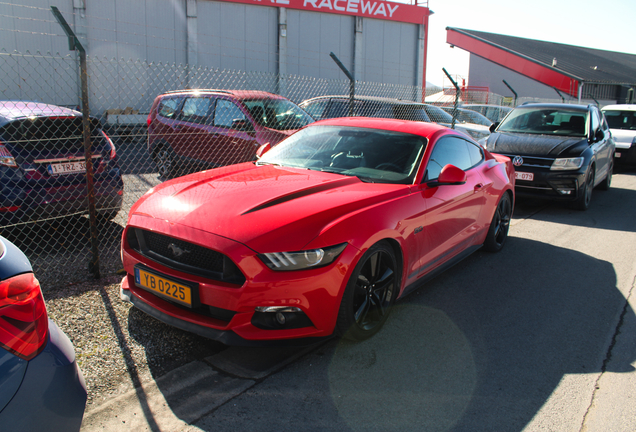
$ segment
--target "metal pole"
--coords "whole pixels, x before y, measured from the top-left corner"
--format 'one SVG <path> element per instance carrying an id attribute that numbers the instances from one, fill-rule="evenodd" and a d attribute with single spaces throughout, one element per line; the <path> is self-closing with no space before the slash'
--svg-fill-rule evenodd
<path id="1" fill-rule="evenodd" d="M 458 101 L 460 94 L 460 89 L 458 85 L 452 78 L 445 68 L 443 68 L 443 71 L 452 83 L 456 89 L 456 93 L 454 102 L 453 113 L 452 119 L 451 128 L 454 129 L 456 121 L 457 113 Z"/>
<path id="2" fill-rule="evenodd" d="M 349 112 L 349 116 L 354 116 L 354 109 L 355 87 L 355 81 L 354 77 L 342 63 L 334 53 L 330 52 L 331 57 L 350 80 L 350 93 Z"/>
<path id="3" fill-rule="evenodd" d="M 558 93 L 558 94 L 561 98 L 563 103 L 565 103 L 565 99 L 564 97 L 559 90 L 555 87 L 552 88 Z"/>
<path id="4" fill-rule="evenodd" d="M 514 107 L 516 106 L 516 102 L 518 97 L 518 95 L 515 91 L 506 81 L 507 80 L 502 80 L 503 82 L 510 90 L 514 95 L 513 106 Z"/>
<path id="5" fill-rule="evenodd" d="M 87 189 L 89 213 L 92 258 L 88 265 L 88 269 L 93 274 L 95 278 L 100 278 L 97 224 L 92 158 L 89 100 L 88 99 L 88 84 L 86 51 L 56 6 L 51 6 L 52 12 L 66 34 L 68 38 L 69 46 L 70 50 L 78 50 L 80 55 L 80 67 L 82 111 L 83 139 L 85 154 Z"/>

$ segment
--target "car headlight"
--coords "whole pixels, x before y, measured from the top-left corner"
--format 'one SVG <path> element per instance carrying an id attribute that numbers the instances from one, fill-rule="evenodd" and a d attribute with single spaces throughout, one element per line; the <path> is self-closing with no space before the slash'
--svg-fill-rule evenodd
<path id="1" fill-rule="evenodd" d="M 575 170 L 580 169 L 584 161 L 584 157 L 578 157 L 576 158 L 561 158 L 555 159 L 550 169 L 553 170 Z"/>
<path id="2" fill-rule="evenodd" d="M 298 270 L 321 267 L 332 263 L 346 247 L 347 243 L 342 243 L 331 247 L 292 252 L 279 252 L 258 254 L 258 256 L 270 269 L 278 271 L 289 271 Z"/>

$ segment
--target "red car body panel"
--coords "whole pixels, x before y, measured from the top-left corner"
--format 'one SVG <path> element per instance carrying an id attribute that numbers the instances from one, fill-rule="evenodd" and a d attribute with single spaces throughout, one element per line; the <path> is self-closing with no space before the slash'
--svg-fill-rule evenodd
<path id="1" fill-rule="evenodd" d="M 122 259 L 127 275 L 122 282 L 122 289 L 155 310 L 197 326 L 232 332 L 247 341 L 260 341 L 330 336 L 334 331 L 341 299 L 351 273 L 365 251 L 380 240 L 388 240 L 395 249 L 402 267 L 399 295 L 403 295 L 423 277 L 462 253 L 483 244 L 498 203 L 506 192 L 514 200 L 514 169 L 508 158 L 484 152 L 484 161 L 466 172 L 466 182 L 460 185 L 438 186 L 422 183 L 426 163 L 438 138 L 449 135 L 466 137 L 446 128 L 433 124 L 394 120 L 350 118 L 326 120 L 309 125 L 355 126 L 412 133 L 427 137 L 428 144 L 413 184 L 371 183 L 338 174 L 286 167 L 245 163 L 197 173 L 166 182 L 152 189 L 132 207 L 122 241 Z M 126 239 L 130 228 L 138 228 L 158 233 L 223 253 L 240 269 L 246 280 L 242 285 L 221 282 L 173 269 L 140 254 L 131 248 Z M 160 274 L 198 284 L 201 304 L 235 312 L 229 323 L 208 317 L 174 304 L 136 286 L 133 273 L 139 263 Z M 337 260 L 325 267 L 293 271 L 274 271 L 267 267 L 256 254 L 323 248 L 344 243 L 348 244 Z M 267 330 L 255 327 L 251 321 L 255 308 L 265 306 L 291 306 L 300 308 L 310 319 L 314 326 L 291 329 Z"/>

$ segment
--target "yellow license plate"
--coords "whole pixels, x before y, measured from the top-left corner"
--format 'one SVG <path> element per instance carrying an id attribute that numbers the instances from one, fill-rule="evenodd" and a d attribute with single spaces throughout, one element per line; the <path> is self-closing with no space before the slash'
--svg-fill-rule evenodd
<path id="1" fill-rule="evenodd" d="M 144 270 L 137 267 L 135 269 L 135 281 L 138 286 L 154 293 L 160 296 L 192 308 L 192 288 L 183 284 Z"/>

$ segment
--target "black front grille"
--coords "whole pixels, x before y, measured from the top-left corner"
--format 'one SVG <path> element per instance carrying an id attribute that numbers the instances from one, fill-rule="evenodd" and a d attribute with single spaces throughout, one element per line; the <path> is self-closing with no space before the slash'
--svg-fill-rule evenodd
<path id="1" fill-rule="evenodd" d="M 521 156 L 523 160 L 523 164 L 520 166 L 515 166 L 515 168 L 530 167 L 544 168 L 549 169 L 552 165 L 554 161 L 554 158 L 550 158 L 530 156 Z M 510 158 L 514 164 L 515 158 L 519 155 L 510 154 L 503 154 Z"/>
<path id="2" fill-rule="evenodd" d="M 149 251 L 172 260 L 181 264 L 205 269 L 216 272 L 222 272 L 223 268 L 223 254 L 185 241 L 169 237 L 156 233 L 147 231 L 143 231 L 145 243 Z"/>
<path id="3" fill-rule="evenodd" d="M 186 241 L 161 234 L 136 228 L 129 228 L 127 236 L 128 244 L 132 249 L 145 256 L 168 267 L 184 272 L 201 276 L 215 280 L 241 285 L 245 282 L 245 278 L 236 265 L 224 254 Z"/>

